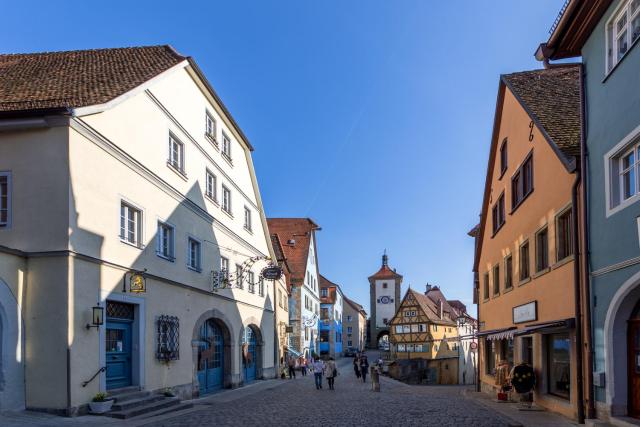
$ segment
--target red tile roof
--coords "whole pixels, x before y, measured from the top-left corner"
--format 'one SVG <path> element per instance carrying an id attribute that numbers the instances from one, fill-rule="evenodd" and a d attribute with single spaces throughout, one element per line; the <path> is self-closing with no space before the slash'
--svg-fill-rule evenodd
<path id="1" fill-rule="evenodd" d="M 0 108 L 1 112 L 47 109 L 61 109 L 103 104 L 131 90 L 161 73 L 187 59 L 168 45 L 158 46 L 122 48 L 0 55 Z"/>
<path id="2" fill-rule="evenodd" d="M 383 265 L 378 272 L 368 278 L 371 280 L 372 279 L 391 279 L 402 278 L 403 276 L 399 274 L 397 274 L 394 270 L 390 269 L 387 265 Z"/>
<path id="3" fill-rule="evenodd" d="M 287 261 L 288 266 L 291 271 L 292 281 L 296 281 L 303 282 L 305 278 L 307 262 L 311 237 L 314 231 L 321 229 L 310 218 L 267 218 L 268 227 L 271 234 L 276 234 L 282 243 L 282 248 Z"/>

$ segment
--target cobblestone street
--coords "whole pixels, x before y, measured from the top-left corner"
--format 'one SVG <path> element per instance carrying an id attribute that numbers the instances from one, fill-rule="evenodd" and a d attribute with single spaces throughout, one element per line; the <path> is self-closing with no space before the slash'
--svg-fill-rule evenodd
<path id="1" fill-rule="evenodd" d="M 234 392 L 222 394 L 201 400 L 197 410 L 175 417 L 135 425 L 175 427 L 180 426 L 219 425 L 266 426 L 351 426 L 355 425 L 378 426 L 389 426 L 393 425 L 412 426 L 436 425 L 443 426 L 490 426 L 509 425 L 508 420 L 497 415 L 485 407 L 462 396 L 464 387 L 454 386 L 439 386 L 431 387 L 409 386 L 386 378 L 382 378 L 382 391 L 378 393 L 373 392 L 368 377 L 366 385 L 357 381 L 350 366 L 350 360 L 344 359 L 339 361 L 340 375 L 337 379 L 334 391 L 329 391 L 325 382 L 323 390 L 315 390 L 313 376 L 301 377 L 299 373 L 295 380 L 283 380 L 272 382 L 273 386 L 249 388 L 243 390 L 234 397 Z"/>

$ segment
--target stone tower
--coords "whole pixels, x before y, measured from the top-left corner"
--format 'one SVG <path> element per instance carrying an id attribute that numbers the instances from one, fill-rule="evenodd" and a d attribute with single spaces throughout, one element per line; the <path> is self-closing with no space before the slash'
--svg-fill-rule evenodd
<path id="1" fill-rule="evenodd" d="M 391 269 L 388 264 L 388 257 L 385 250 L 382 259 L 382 265 L 378 272 L 368 278 L 370 285 L 370 324 L 369 347 L 376 348 L 380 339 L 389 334 L 389 328 L 388 323 L 394 316 L 401 302 L 401 291 L 402 275 L 396 273 L 395 269 Z"/>

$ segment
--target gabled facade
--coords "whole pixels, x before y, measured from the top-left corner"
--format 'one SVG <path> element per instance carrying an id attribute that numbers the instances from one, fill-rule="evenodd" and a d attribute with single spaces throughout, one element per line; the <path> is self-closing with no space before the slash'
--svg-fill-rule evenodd
<path id="1" fill-rule="evenodd" d="M 290 270 L 290 282 L 289 319 L 293 331 L 290 335 L 290 344 L 289 351 L 295 355 L 303 354 L 308 357 L 319 352 L 318 340 L 319 332 L 320 299 L 319 294 L 319 273 L 315 232 L 321 228 L 308 218 L 268 218 L 268 224 L 271 234 L 276 234 L 282 243 L 282 247 Z"/>
<path id="2" fill-rule="evenodd" d="M 367 314 L 362 306 L 345 296 L 344 298 L 343 313 L 342 317 L 343 321 L 343 328 L 342 332 L 343 344 L 343 351 L 350 347 L 360 351 L 364 350 L 366 344 Z"/>
<path id="3" fill-rule="evenodd" d="M 394 316 L 400 304 L 402 276 L 388 266 L 388 257 L 385 250 L 382 260 L 381 268 L 373 275 L 368 278 L 370 286 L 370 298 L 371 316 L 369 320 L 369 346 L 372 348 L 380 348 L 384 350 L 388 350 L 389 323 L 390 319 Z"/>
<path id="4" fill-rule="evenodd" d="M 480 382 L 483 390 L 494 394 L 500 387 L 495 376 L 498 366 L 505 361 L 510 367 L 525 362 L 534 368 L 537 378 L 534 400 L 538 405 L 577 419 L 582 390 L 578 378 L 582 377 L 580 345 L 576 345 L 580 322 L 576 307 L 579 303 L 576 253 L 579 240 L 575 213 L 580 207 L 579 176 L 576 171 L 579 164 L 580 118 L 580 68 L 574 64 L 554 68 L 502 75 L 500 81 L 480 225 L 473 234 L 478 238 L 474 270 L 477 278 L 475 292 L 477 296 L 480 345 Z"/>
<path id="5" fill-rule="evenodd" d="M 151 391 L 170 388 L 181 397 L 191 397 L 275 375 L 274 285 L 260 278 L 260 271 L 275 257 L 267 227 L 251 157 L 252 147 L 192 58 L 182 56 L 168 46 L 0 56 L 3 72 L 0 88 L 0 176 L 3 201 L 0 230 L 0 312 L 8 314 L 8 331 L 19 330 L 23 345 L 2 343 L 1 354 L 23 366 L 10 366 L 9 383 L 0 394 L 0 409 L 23 406 L 71 414 L 83 411 L 93 394 L 131 386 Z M 93 325 L 92 306 L 104 311 L 104 323 Z M 135 285 L 145 284 L 146 292 L 135 292 Z M 14 393 L 15 402 L 5 394 Z"/>
<path id="6" fill-rule="evenodd" d="M 586 231 L 589 260 L 584 269 L 584 276 L 590 278 L 586 288 L 585 318 L 592 333 L 587 338 L 587 372 L 585 376 L 588 392 L 586 397 L 587 415 L 605 419 L 627 416 L 640 418 L 640 368 L 637 343 L 640 339 L 640 249 L 638 221 L 640 214 L 640 188 L 638 162 L 640 138 L 640 88 L 638 77 L 640 73 L 640 6 L 636 0 L 605 0 L 583 1 L 571 0 L 563 11 L 547 42 L 539 46 L 536 57 L 544 62 L 581 56 L 583 69 L 583 85 L 586 96 L 584 110 L 583 168 L 589 171 L 589 179 L 583 195 L 588 202 L 583 216 L 589 220 Z"/>
<path id="7" fill-rule="evenodd" d="M 274 305 L 275 309 L 276 329 L 276 339 L 277 344 L 275 357 L 277 368 L 276 372 L 281 372 L 281 368 L 286 365 L 289 355 L 289 339 L 290 333 L 287 331 L 289 327 L 289 312 L 290 280 L 291 272 L 281 243 L 277 234 L 272 234 L 271 239 L 277 265 L 282 269 L 282 275 L 281 279 L 275 282 L 275 301 Z"/>
<path id="8" fill-rule="evenodd" d="M 344 297 L 341 289 L 339 285 L 330 281 L 320 274 L 320 312 L 319 335 L 319 351 L 321 356 L 326 355 L 336 358 L 342 356 L 343 348 L 342 342 Z"/>

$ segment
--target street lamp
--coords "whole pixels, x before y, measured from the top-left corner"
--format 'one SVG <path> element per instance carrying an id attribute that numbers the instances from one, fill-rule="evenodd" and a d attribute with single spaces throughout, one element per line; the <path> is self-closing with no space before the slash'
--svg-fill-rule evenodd
<path id="1" fill-rule="evenodd" d="M 99 326 L 103 325 L 104 321 L 104 308 L 100 306 L 99 301 L 96 306 L 92 307 L 92 323 L 86 325 L 86 329 L 88 330 L 94 327 L 99 330 Z"/>

